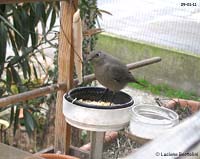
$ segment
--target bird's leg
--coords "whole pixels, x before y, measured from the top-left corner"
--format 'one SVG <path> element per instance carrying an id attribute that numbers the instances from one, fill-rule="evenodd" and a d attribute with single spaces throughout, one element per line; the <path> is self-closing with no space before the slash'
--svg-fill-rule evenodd
<path id="1" fill-rule="evenodd" d="M 115 92 L 112 92 L 112 94 L 110 102 L 110 107 L 112 104 L 115 96 Z"/>
<path id="2" fill-rule="evenodd" d="M 106 95 L 109 90 L 110 89 L 106 88 L 103 93 L 98 100 L 99 101 L 101 101 L 105 95 Z"/>

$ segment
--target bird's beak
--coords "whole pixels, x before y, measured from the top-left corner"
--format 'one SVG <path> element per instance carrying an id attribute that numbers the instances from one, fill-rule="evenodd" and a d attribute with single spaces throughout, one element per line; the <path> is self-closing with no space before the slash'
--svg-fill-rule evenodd
<path id="1" fill-rule="evenodd" d="M 86 62 L 87 62 L 91 61 L 94 57 L 93 56 L 93 52 L 92 52 L 86 56 Z"/>

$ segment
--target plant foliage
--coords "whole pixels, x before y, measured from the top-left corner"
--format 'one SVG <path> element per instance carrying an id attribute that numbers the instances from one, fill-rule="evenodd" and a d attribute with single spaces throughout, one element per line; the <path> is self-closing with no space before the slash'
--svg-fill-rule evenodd
<path id="1" fill-rule="evenodd" d="M 0 5 L 0 38 L 1 36 L 0 45 L 0 98 L 24 92 L 46 85 L 57 82 L 57 47 L 58 31 L 56 23 L 59 16 L 60 4 L 59 2 L 52 1 L 50 2 L 20 3 L 16 4 Z M 52 96 L 42 97 L 24 102 L 17 103 L 4 108 L 0 108 L 0 112 L 7 110 L 9 110 L 10 114 L 9 119 L 11 128 L 12 126 L 15 134 L 20 124 L 26 128 L 29 136 L 36 130 L 42 130 L 42 126 L 47 122 L 40 123 L 40 118 L 43 117 L 43 111 L 50 111 L 48 105 L 51 105 L 52 97 L 56 97 L 54 93 Z M 83 31 L 87 32 L 84 37 L 83 46 L 83 52 L 88 53 L 94 50 L 97 38 L 94 34 L 101 32 L 101 29 L 96 29 L 96 24 L 97 16 L 101 16 L 100 10 L 97 7 L 97 0 L 79 0 L 79 6 L 83 23 Z M 50 48 L 48 47 L 55 48 L 54 61 L 54 68 L 50 69 L 46 67 L 46 63 L 48 63 L 44 50 Z M 84 69 L 84 73 L 91 73 L 91 68 L 87 65 Z M 20 114 L 23 118 L 19 118 Z M 21 110 L 24 112 L 21 115 Z M 11 50 L 7 48 L 13 48 Z"/>
<path id="2" fill-rule="evenodd" d="M 46 61 L 46 57 L 44 53 L 44 43 L 46 47 L 57 47 L 56 43 L 51 42 L 57 38 L 57 36 L 53 30 L 55 27 L 56 18 L 59 16 L 59 8 L 60 10 L 59 2 L 36 2 L 34 3 L 29 3 L 7 4 L 0 5 L 0 38 L 1 36 L 0 45 L 0 97 L 4 97 L 15 94 L 27 91 L 32 89 L 38 87 L 45 85 L 52 81 L 48 78 L 48 70 L 45 66 Z M 35 122 L 34 113 L 38 112 L 41 107 L 41 103 L 45 103 L 44 98 L 38 98 L 38 99 L 12 105 L 6 108 L 1 108 L 0 111 L 2 111 L 9 108 L 11 113 L 10 114 L 10 125 L 14 124 L 14 133 L 15 133 L 20 121 L 19 120 L 19 116 L 20 108 L 23 108 L 23 121 L 24 125 L 27 131 L 30 135 L 37 126 L 37 123 Z M 47 38 L 51 34 L 51 39 Z M 7 49 L 12 47 L 12 50 Z"/>

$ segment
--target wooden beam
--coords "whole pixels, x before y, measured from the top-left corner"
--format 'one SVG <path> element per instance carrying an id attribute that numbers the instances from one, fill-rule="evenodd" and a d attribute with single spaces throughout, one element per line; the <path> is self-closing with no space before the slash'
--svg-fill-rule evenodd
<path id="1" fill-rule="evenodd" d="M 30 3 L 42 1 L 54 1 L 52 0 L 0 0 L 0 4 L 10 4 L 14 3 L 12 4 L 19 3 Z M 53 0 L 56 1 L 60 1 L 58 0 Z"/>
<path id="2" fill-rule="evenodd" d="M 65 1 L 61 1 L 61 13 L 60 18 L 61 16 L 60 25 L 59 47 L 58 60 L 58 82 L 61 83 L 66 83 L 66 89 L 58 91 L 57 96 L 56 108 L 55 127 L 55 143 L 54 141 L 55 152 L 60 151 L 60 152 L 65 154 L 69 154 L 70 141 L 71 133 L 71 129 L 70 125 L 66 123 L 65 118 L 62 111 L 63 96 L 66 91 L 70 90 L 73 86 L 73 82 L 74 62 L 74 57 L 72 41 L 72 25 L 73 15 L 75 11 L 75 7 L 77 7 L 78 1 L 76 0 L 69 0 Z"/>
<path id="3" fill-rule="evenodd" d="M 153 58 L 146 59 L 136 62 L 128 64 L 127 65 L 127 66 L 129 70 L 139 68 L 139 67 L 143 67 L 151 64 L 156 63 L 161 61 L 161 58 L 159 57 L 151 57 Z"/>
<path id="4" fill-rule="evenodd" d="M 0 98 L 0 107 L 4 107 L 10 104 L 14 104 L 15 103 L 24 101 L 28 100 L 41 96 L 54 92 L 60 90 L 67 90 L 67 86 L 66 82 L 64 83 L 53 84 L 51 85 L 39 88 L 37 88 L 33 90 L 18 94 L 2 98 Z M 159 57 L 154 57 L 152 58 L 143 60 L 133 63 L 127 64 L 127 66 L 129 69 L 130 70 L 141 67 L 151 64 L 161 61 L 161 58 Z M 94 74 L 92 74 L 84 76 L 84 83 L 89 83 L 96 79 Z M 77 86 L 78 82 L 78 79 L 75 79 L 73 80 L 74 86 Z"/>
<path id="5" fill-rule="evenodd" d="M 48 86 L 42 87 L 29 91 L 14 95 L 6 97 L 0 99 L 0 107 L 5 107 L 5 106 L 19 102 L 25 101 L 28 100 L 41 96 L 43 96 L 50 93 L 54 92 L 58 90 L 62 90 L 66 89 L 66 84 L 62 83 L 60 84 L 53 84 Z"/>

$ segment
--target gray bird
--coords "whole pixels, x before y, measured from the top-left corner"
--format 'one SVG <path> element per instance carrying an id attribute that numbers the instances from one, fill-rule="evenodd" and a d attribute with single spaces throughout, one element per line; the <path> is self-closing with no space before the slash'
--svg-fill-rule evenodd
<path id="1" fill-rule="evenodd" d="M 108 88 L 110 90 L 114 92 L 114 93 L 119 91 L 125 87 L 129 82 L 134 82 L 143 86 L 145 86 L 144 85 L 138 82 L 129 71 L 127 67 L 116 58 L 101 51 L 96 51 L 98 52 L 93 52 L 88 55 L 87 60 L 92 62 L 91 63 L 93 64 L 95 76 L 98 81 L 104 86 Z"/>

